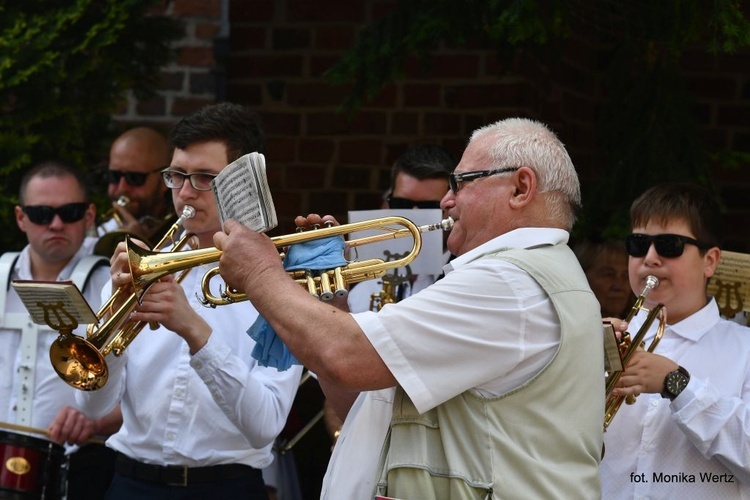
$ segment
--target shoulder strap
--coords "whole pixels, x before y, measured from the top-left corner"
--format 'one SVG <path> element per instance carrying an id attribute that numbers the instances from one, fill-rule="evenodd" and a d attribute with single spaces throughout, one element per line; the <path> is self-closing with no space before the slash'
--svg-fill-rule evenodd
<path id="1" fill-rule="evenodd" d="M 100 266 L 105 265 L 109 265 L 109 259 L 103 256 L 95 255 L 89 255 L 81 258 L 75 265 L 70 278 L 82 292 L 83 292 L 93 271 Z"/>
<path id="2" fill-rule="evenodd" d="M 21 252 L 5 252 L 0 258 L 0 282 L 5 286 L 0 286 L 0 325 L 2 325 L 4 321 L 5 307 L 7 296 L 10 286 L 12 271 Z"/>

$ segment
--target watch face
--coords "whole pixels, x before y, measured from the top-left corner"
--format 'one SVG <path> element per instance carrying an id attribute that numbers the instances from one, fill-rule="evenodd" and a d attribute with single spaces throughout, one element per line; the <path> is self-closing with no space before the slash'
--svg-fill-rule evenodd
<path id="1" fill-rule="evenodd" d="M 686 386 L 688 382 L 688 378 L 682 373 L 678 371 L 670 373 L 667 378 L 666 383 L 666 388 L 669 393 L 676 396 L 680 394 Z"/>

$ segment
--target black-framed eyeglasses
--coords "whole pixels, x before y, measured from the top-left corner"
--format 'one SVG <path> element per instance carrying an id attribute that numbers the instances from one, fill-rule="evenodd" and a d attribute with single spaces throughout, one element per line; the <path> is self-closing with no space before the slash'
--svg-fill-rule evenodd
<path id="1" fill-rule="evenodd" d="M 520 167 L 508 167 L 499 169 L 473 171 L 457 173 L 451 173 L 449 176 L 449 185 L 451 190 L 454 194 L 458 192 L 461 187 L 460 183 L 467 182 L 494 175 L 518 171 Z"/>
<path id="2" fill-rule="evenodd" d="M 417 201 L 406 198 L 388 196 L 387 199 L 388 205 L 390 209 L 410 209 L 414 208 L 425 209 L 435 209 L 440 208 L 440 200 L 436 201 Z"/>
<path id="3" fill-rule="evenodd" d="M 72 223 L 80 221 L 84 217 L 89 204 L 86 202 L 78 202 L 65 204 L 58 207 L 53 207 L 45 205 L 26 205 L 21 208 L 31 222 L 38 225 L 49 225 L 57 214 L 64 223 Z"/>
<path id="4" fill-rule="evenodd" d="M 207 191 L 211 190 L 211 181 L 218 175 L 204 172 L 187 173 L 175 170 L 166 169 L 161 172 L 166 186 L 171 189 L 179 189 L 183 187 L 186 178 L 188 179 L 193 189 L 200 191 Z"/>
<path id="5" fill-rule="evenodd" d="M 711 246 L 689 237 L 676 234 L 666 234 L 650 235 L 637 233 L 633 233 L 625 237 L 626 248 L 629 255 L 633 257 L 644 257 L 648 252 L 652 243 L 653 243 L 657 253 L 662 257 L 669 258 L 675 258 L 681 256 L 684 251 L 685 244 L 692 244 L 703 250 L 711 249 Z"/>
<path id="6" fill-rule="evenodd" d="M 127 184 L 134 187 L 139 187 L 144 185 L 149 175 L 158 172 L 161 168 L 151 172 L 133 172 L 109 169 L 107 172 L 107 179 L 109 184 L 119 184 L 120 179 L 124 177 Z"/>

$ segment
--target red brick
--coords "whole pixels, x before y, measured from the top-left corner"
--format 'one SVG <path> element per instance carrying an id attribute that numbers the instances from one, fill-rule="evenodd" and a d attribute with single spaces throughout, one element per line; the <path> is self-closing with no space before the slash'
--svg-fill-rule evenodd
<path id="1" fill-rule="evenodd" d="M 337 50 L 342 51 L 348 49 L 353 45 L 355 38 L 355 27 L 350 24 L 341 24 L 332 25 L 320 25 L 314 27 L 313 48 L 320 50 Z"/>
<path id="2" fill-rule="evenodd" d="M 178 64 L 182 66 L 203 67 L 212 67 L 215 63 L 213 48 L 184 47 L 179 50 L 178 60 Z"/>
<path id="3" fill-rule="evenodd" d="M 297 158 L 297 139 L 292 137 L 287 137 L 269 136 L 267 133 L 267 145 L 268 161 L 279 167 L 286 162 L 295 161 Z"/>
<path id="4" fill-rule="evenodd" d="M 342 100 L 342 93 L 340 87 L 335 87 L 330 84 L 313 82 L 305 82 L 307 83 L 291 84 L 287 86 L 286 97 L 287 104 L 294 107 L 320 107 L 335 108 Z"/>
<path id="5" fill-rule="evenodd" d="M 266 23 L 272 21 L 278 4 L 277 0 L 230 0 L 230 5 L 229 9 L 231 22 L 233 29 L 236 24 L 245 22 L 254 23 Z"/>
<path id="6" fill-rule="evenodd" d="M 739 83 L 735 78 L 702 76 L 688 77 L 686 82 L 688 87 L 698 100 L 703 100 L 708 99 L 722 101 L 730 100 L 736 98 L 739 90 Z"/>
<path id="7" fill-rule="evenodd" d="M 171 114 L 176 117 L 181 117 L 197 111 L 207 105 L 213 104 L 215 100 L 206 98 L 204 99 L 194 97 L 186 98 L 178 97 L 174 99 L 171 108 Z"/>
<path id="8" fill-rule="evenodd" d="M 442 86 L 435 84 L 427 83 L 425 84 L 405 84 L 402 91 L 403 97 L 403 103 L 405 107 L 436 107 L 440 105 L 442 100 Z"/>
<path id="9" fill-rule="evenodd" d="M 340 22 L 344 21 L 351 22 L 363 22 L 365 19 L 365 6 L 366 2 L 347 0 L 327 0 L 322 4 L 316 0 L 287 0 L 287 18 L 289 22 L 305 22 L 316 21 L 324 23 Z"/>
<path id="10" fill-rule="evenodd" d="M 195 27 L 195 35 L 198 40 L 207 40 L 211 41 L 216 37 L 219 31 L 219 23 L 197 23 Z"/>
<path id="11" fill-rule="evenodd" d="M 173 15 L 184 17 L 197 16 L 219 18 L 221 13 L 221 0 L 174 0 L 173 2 L 172 11 Z"/>
<path id="12" fill-rule="evenodd" d="M 399 135 L 412 135 L 418 133 L 419 121 L 419 116 L 417 113 L 397 112 L 392 115 L 391 120 L 391 124 L 389 132 L 390 134 Z"/>
<path id="13" fill-rule="evenodd" d="M 304 65 L 304 61 L 302 57 L 298 55 L 238 55 L 230 54 L 228 71 L 230 78 L 238 79 L 251 78 L 268 78 L 270 74 L 276 77 L 297 77 L 302 76 Z"/>
<path id="14" fill-rule="evenodd" d="M 748 118 L 750 115 L 750 105 L 740 105 L 738 104 L 733 106 L 723 105 L 718 106 L 716 124 L 719 126 L 733 126 L 746 128 L 749 122 Z"/>
<path id="15" fill-rule="evenodd" d="M 312 45 L 312 34 L 310 28 L 296 27 L 285 27 L 281 28 L 276 28 L 272 29 L 272 49 L 277 50 L 284 50 L 308 48 Z"/>
<path id="16" fill-rule="evenodd" d="M 244 85 L 242 84 L 230 83 L 227 87 L 228 100 L 241 103 L 252 107 L 257 108 L 261 106 L 263 102 L 262 94 L 263 96 L 262 87 L 258 84 L 250 84 Z"/>
<path id="17" fill-rule="evenodd" d="M 301 115 L 296 112 L 269 112 L 262 112 L 262 116 L 267 135 L 279 135 L 296 136 L 300 134 L 301 128 Z"/>
<path id="18" fill-rule="evenodd" d="M 159 95 L 145 101 L 138 102 L 136 109 L 139 115 L 152 116 L 164 115 L 166 111 L 166 101 L 163 95 Z"/>
<path id="19" fill-rule="evenodd" d="M 335 145 L 332 141 L 326 140 L 303 140 L 300 141 L 300 158 L 305 161 L 312 162 L 329 162 L 333 160 L 336 149 Z"/>
<path id="20" fill-rule="evenodd" d="M 340 142 L 339 149 L 339 164 L 360 165 L 364 164 L 371 165 L 383 165 L 382 157 L 383 153 L 381 139 L 375 139 L 371 140 L 365 139 L 359 140 L 345 140 Z"/>
<path id="21" fill-rule="evenodd" d="M 423 118 L 424 126 L 423 124 L 425 136 L 431 137 L 437 135 L 449 135 L 459 133 L 461 120 L 459 114 L 437 113 L 425 113 Z"/>
<path id="22" fill-rule="evenodd" d="M 232 52 L 235 54 L 246 50 L 261 50 L 266 49 L 266 35 L 267 29 L 262 26 L 233 26 L 230 35 L 230 44 Z"/>
<path id="23" fill-rule="evenodd" d="M 286 168 L 286 187 L 289 189 L 294 189 L 313 190 L 311 189 L 322 190 L 325 186 L 325 167 L 317 166 L 306 164 L 301 165 L 291 165 Z"/>

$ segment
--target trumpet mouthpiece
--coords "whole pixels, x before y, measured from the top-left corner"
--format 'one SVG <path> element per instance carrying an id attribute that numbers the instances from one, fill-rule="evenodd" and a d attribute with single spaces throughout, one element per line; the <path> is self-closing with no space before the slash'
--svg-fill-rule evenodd
<path id="1" fill-rule="evenodd" d="M 191 218 L 195 216 L 195 208 L 189 205 L 185 205 L 182 212 L 181 217 L 183 219 L 187 219 Z"/>
<path id="2" fill-rule="evenodd" d="M 645 295 L 649 293 L 653 289 L 659 286 L 659 279 L 652 275 L 648 275 L 645 280 L 645 284 L 644 289 L 641 295 Z"/>
<path id="3" fill-rule="evenodd" d="M 427 231 L 431 231 L 440 229 L 444 231 L 449 231 L 453 227 L 454 221 L 451 217 L 449 217 L 437 223 L 428 225 L 423 227 L 424 231 L 421 232 Z"/>

